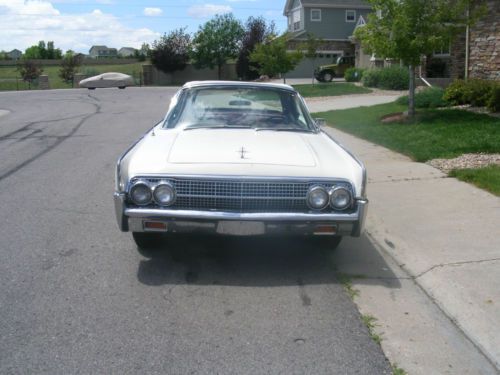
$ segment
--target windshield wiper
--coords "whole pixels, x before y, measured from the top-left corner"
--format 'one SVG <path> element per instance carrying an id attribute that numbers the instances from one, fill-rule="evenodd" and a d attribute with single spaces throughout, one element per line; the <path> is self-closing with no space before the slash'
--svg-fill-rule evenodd
<path id="1" fill-rule="evenodd" d="M 249 125 L 202 125 L 198 126 L 191 126 L 187 127 L 184 129 L 185 131 L 189 130 L 202 129 L 248 129 L 253 128 Z"/>
<path id="2" fill-rule="evenodd" d="M 255 131 L 279 131 L 298 132 L 310 133 L 313 131 L 306 129 L 293 128 L 283 127 L 280 127 L 276 128 L 255 128 Z"/>

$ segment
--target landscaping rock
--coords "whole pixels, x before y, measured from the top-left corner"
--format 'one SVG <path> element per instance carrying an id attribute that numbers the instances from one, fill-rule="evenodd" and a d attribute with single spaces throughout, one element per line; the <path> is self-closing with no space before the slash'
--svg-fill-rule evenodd
<path id="1" fill-rule="evenodd" d="M 452 169 L 459 169 L 478 168 L 485 167 L 492 164 L 500 165 L 500 154 L 464 154 L 456 158 L 452 159 L 432 159 L 426 163 L 438 169 L 439 169 L 445 173 L 449 173 Z"/>

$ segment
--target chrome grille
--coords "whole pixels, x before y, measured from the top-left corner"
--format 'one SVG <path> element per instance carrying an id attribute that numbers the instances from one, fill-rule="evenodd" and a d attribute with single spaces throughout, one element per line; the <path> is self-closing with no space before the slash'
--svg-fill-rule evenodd
<path id="1" fill-rule="evenodd" d="M 306 212 L 310 210 L 306 203 L 307 192 L 311 186 L 321 185 L 327 187 L 342 185 L 350 188 L 350 184 L 345 182 L 323 181 L 293 181 L 253 180 L 184 178 L 165 176 L 167 177 L 138 177 L 131 180 L 131 184 L 139 179 L 148 181 L 152 185 L 156 184 L 161 181 L 168 181 L 175 187 L 177 198 L 175 204 L 168 208 L 173 209 L 220 210 L 225 210 L 241 212 Z"/>

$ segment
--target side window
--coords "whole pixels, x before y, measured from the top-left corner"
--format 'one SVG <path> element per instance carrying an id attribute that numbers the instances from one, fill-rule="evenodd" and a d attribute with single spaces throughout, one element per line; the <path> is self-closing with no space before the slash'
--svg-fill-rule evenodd
<path id="1" fill-rule="evenodd" d="M 346 10 L 346 13 L 345 18 L 346 22 L 355 22 L 356 18 L 356 11 L 354 10 Z"/>
<path id="2" fill-rule="evenodd" d="M 311 9 L 311 21 L 316 22 L 320 22 L 321 20 L 321 9 Z"/>

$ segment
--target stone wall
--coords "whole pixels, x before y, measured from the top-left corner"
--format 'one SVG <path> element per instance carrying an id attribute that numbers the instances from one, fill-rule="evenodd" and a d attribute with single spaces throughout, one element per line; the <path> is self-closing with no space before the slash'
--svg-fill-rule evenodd
<path id="1" fill-rule="evenodd" d="M 487 3 L 488 10 L 485 16 L 476 23 L 470 30 L 470 40 L 469 76 L 472 78 L 478 78 L 500 80 L 500 0 L 488 0 Z"/>
<path id="2" fill-rule="evenodd" d="M 450 47 L 450 58 L 449 67 L 450 77 L 456 79 L 463 79 L 465 74 L 466 40 L 465 28 L 461 33 L 456 36 L 452 43 Z"/>

